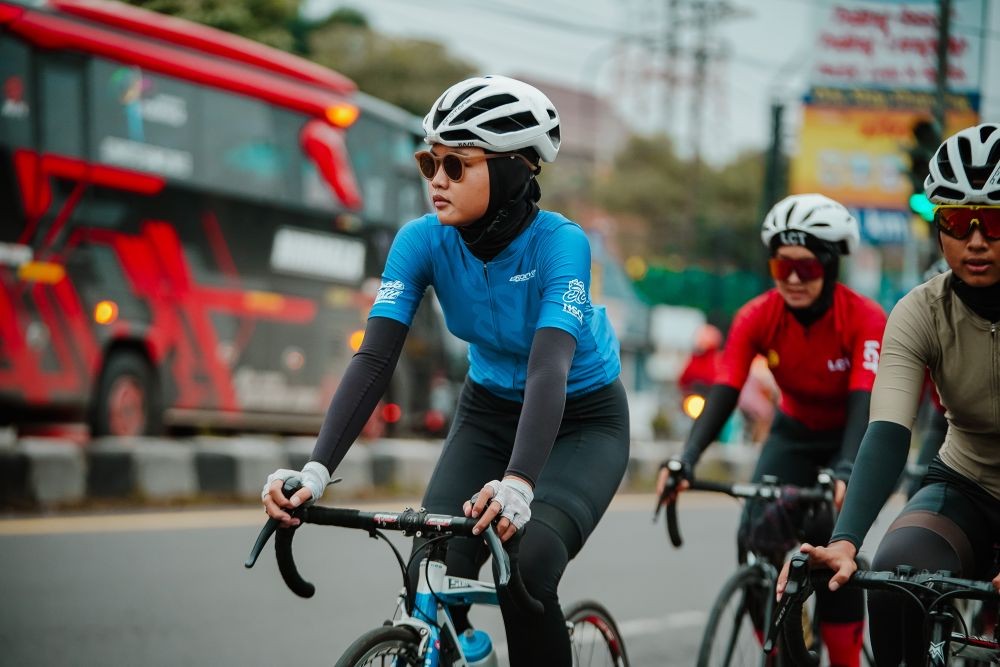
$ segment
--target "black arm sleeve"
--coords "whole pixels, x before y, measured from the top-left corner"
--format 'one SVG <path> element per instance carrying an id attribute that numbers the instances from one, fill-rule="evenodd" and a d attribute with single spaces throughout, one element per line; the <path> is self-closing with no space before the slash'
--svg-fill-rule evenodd
<path id="1" fill-rule="evenodd" d="M 687 465 L 689 470 L 693 471 L 703 452 L 716 438 L 738 402 L 740 390 L 724 384 L 715 384 L 710 387 L 707 394 L 703 411 L 695 421 L 691 429 L 680 458 L 683 463 Z"/>
<path id="2" fill-rule="evenodd" d="M 526 479 L 534 486 L 549 456 L 561 424 L 566 399 L 567 379 L 576 348 L 576 339 L 567 332 L 556 328 L 546 327 L 537 330 L 533 339 L 528 361 L 524 401 L 515 437 L 511 459 L 506 472 Z"/>
<path id="3" fill-rule="evenodd" d="M 861 444 L 843 507 L 837 521 L 830 541 L 848 540 L 859 549 L 868 531 L 894 489 L 907 460 L 911 437 L 910 430 L 894 422 L 876 421 L 869 424 Z"/>
<path id="4" fill-rule="evenodd" d="M 846 419 L 839 458 L 834 467 L 834 478 L 847 482 L 851 475 L 854 462 L 857 456 L 862 439 L 865 434 L 868 425 L 871 391 L 851 391 L 847 398 Z"/>
<path id="5" fill-rule="evenodd" d="M 387 388 L 400 354 L 409 328 L 404 324 L 390 318 L 373 317 L 368 320 L 363 341 L 360 348 L 349 364 L 331 402 L 315 445 L 311 459 L 322 463 L 333 473 L 359 434 Z"/>

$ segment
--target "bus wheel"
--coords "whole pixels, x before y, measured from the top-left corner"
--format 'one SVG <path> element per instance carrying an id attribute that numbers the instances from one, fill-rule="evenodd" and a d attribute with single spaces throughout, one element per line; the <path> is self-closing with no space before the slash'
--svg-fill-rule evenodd
<path id="1" fill-rule="evenodd" d="M 153 371 L 145 359 L 139 354 L 129 351 L 119 351 L 112 354 L 105 366 L 98 389 L 92 422 L 92 435 L 135 436 L 157 433 L 159 418 L 153 388 Z"/>

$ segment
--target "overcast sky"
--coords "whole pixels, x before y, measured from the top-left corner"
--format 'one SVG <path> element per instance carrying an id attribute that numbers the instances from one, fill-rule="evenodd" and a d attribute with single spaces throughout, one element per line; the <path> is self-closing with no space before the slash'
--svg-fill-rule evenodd
<path id="1" fill-rule="evenodd" d="M 691 146 L 691 59 L 684 60 L 673 104 L 665 104 L 667 87 L 648 65 L 648 51 L 623 46 L 628 35 L 664 31 L 664 0 L 330 0 L 306 0 L 305 13 L 315 17 L 345 5 L 365 13 L 374 29 L 389 35 L 427 38 L 447 44 L 449 50 L 477 65 L 483 73 L 522 74 L 588 90 L 615 100 L 624 117 L 641 131 L 667 129 L 683 151 Z M 737 14 L 714 24 L 710 49 L 729 55 L 711 67 L 703 105 L 703 154 L 714 162 L 727 160 L 739 149 L 765 146 L 769 132 L 768 107 L 774 94 L 789 102 L 799 99 L 805 90 L 810 47 L 823 13 L 816 10 L 819 0 L 729 0 Z M 1000 122 L 1000 2 L 992 1 L 989 13 L 983 60 L 983 120 Z M 693 46 L 694 28 L 685 26 L 678 34 L 683 47 Z M 974 26 L 960 24 L 956 30 L 968 33 Z M 794 125 L 796 117 L 794 104 L 789 118 Z"/>

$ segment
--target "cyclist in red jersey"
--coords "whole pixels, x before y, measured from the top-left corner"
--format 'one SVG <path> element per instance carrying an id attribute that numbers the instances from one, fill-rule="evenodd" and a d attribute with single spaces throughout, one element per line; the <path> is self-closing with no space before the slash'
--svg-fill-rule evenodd
<path id="1" fill-rule="evenodd" d="M 678 489 L 684 491 L 702 453 L 714 440 L 735 406 L 755 355 L 763 354 L 781 392 L 780 407 L 757 462 L 753 481 L 772 474 L 785 484 L 811 486 L 819 468 L 832 468 L 837 481 L 835 503 L 840 507 L 857 450 L 867 425 L 869 404 L 886 317 L 882 307 L 838 282 L 839 255 L 848 254 L 860 242 L 857 222 L 845 207 L 821 194 L 791 195 L 774 206 L 765 218 L 761 237 L 770 254 L 770 269 L 776 287 L 750 301 L 738 311 L 730 328 L 719 373 L 708 393 L 705 408 L 694 424 L 679 459 L 684 479 Z M 863 637 L 864 602 L 860 592 L 849 589 L 835 593 L 825 592 L 818 600 L 822 637 L 834 666 L 858 666 Z M 750 542 L 759 550 L 773 553 L 778 568 L 793 536 L 782 534 L 781 525 L 748 504 L 742 517 L 738 540 L 741 554 Z M 808 534 L 829 537 L 832 527 L 829 521 L 815 521 Z M 662 492 L 669 474 L 666 461 L 658 479 L 657 492 Z"/>

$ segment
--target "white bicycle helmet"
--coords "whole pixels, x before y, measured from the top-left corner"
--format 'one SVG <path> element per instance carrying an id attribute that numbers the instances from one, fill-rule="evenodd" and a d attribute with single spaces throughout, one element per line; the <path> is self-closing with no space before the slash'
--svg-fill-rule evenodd
<path id="1" fill-rule="evenodd" d="M 544 162 L 555 161 L 560 145 L 559 117 L 553 104 L 542 92 L 530 85 L 508 77 L 490 75 L 467 79 L 448 88 L 438 99 L 422 122 L 426 142 L 452 146 L 473 146 L 496 152 L 510 152 L 532 147 Z"/>
<path id="2" fill-rule="evenodd" d="M 929 163 L 929 173 L 924 182 L 925 195 L 933 202 L 939 204 L 975 204 L 1000 205 L 1000 124 L 985 123 L 962 130 L 944 141 L 939 147 Z"/>
<path id="3" fill-rule="evenodd" d="M 839 246 L 841 254 L 848 254 L 854 251 L 860 242 L 859 226 L 852 214 L 841 204 L 823 195 L 814 193 L 788 196 L 773 206 L 764 219 L 761 235 L 765 247 L 771 247 L 772 238 L 781 233 L 794 231 L 807 233 L 821 240 L 833 243 Z"/>

